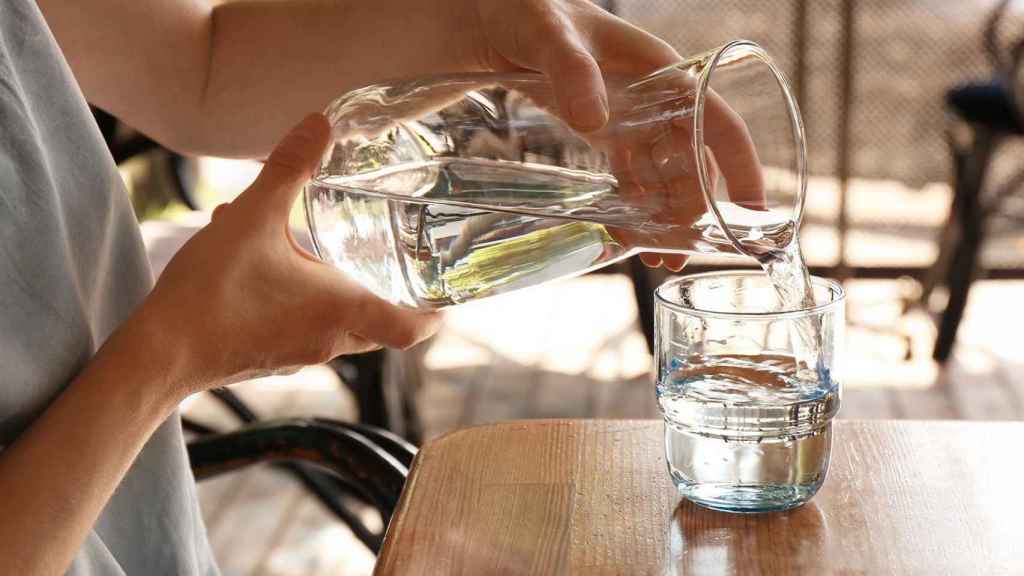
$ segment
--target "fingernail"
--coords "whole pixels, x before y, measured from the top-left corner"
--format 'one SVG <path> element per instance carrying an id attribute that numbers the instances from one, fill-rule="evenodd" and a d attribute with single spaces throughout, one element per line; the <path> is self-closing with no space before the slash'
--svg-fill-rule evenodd
<path id="1" fill-rule="evenodd" d="M 597 94 L 593 94 L 576 99 L 572 103 L 570 109 L 573 124 L 577 128 L 584 131 L 590 131 L 599 129 L 608 121 L 608 112 L 607 105 L 603 97 Z"/>

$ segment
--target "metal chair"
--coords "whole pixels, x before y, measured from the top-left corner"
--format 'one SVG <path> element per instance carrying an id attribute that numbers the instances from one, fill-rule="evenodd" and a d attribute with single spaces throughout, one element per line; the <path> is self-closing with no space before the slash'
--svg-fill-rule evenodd
<path id="1" fill-rule="evenodd" d="M 953 196 L 949 219 L 941 232 L 938 258 L 934 267 L 924 284 L 922 299 L 925 304 L 936 287 L 943 286 L 948 290 L 948 300 L 939 317 L 938 334 L 932 356 L 940 362 L 946 361 L 951 354 L 972 283 L 980 273 L 979 257 L 992 217 L 998 214 L 1009 198 L 1020 191 L 1024 182 L 1024 171 L 1019 172 L 998 188 L 986 193 L 987 181 L 994 156 L 1001 145 L 1009 139 L 1024 136 L 1024 123 L 1018 105 L 1015 83 L 1024 50 L 1024 39 L 1016 41 L 1009 50 L 1001 50 L 997 38 L 998 28 L 1010 2 L 1002 0 L 991 14 L 985 28 L 984 43 L 995 72 L 989 81 L 965 83 L 947 91 L 946 102 L 952 121 L 947 131 L 947 138 L 953 161 Z"/>
<path id="2" fill-rule="evenodd" d="M 319 418 L 294 418 L 267 422 L 255 422 L 230 432 L 221 432 L 190 419 L 183 419 L 184 428 L 198 437 L 187 444 L 190 461 L 195 478 L 200 481 L 259 463 L 271 463 L 294 476 L 329 510 L 349 527 L 360 541 L 375 553 L 379 552 L 384 533 L 371 530 L 349 506 L 346 499 L 353 498 L 376 509 L 386 527 L 397 503 L 416 452 L 415 448 L 397 436 L 380 429 Z"/>

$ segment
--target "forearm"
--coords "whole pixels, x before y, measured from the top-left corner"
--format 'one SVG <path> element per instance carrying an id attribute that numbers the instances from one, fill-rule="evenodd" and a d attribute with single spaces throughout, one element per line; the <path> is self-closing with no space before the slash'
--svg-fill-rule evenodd
<path id="1" fill-rule="evenodd" d="M 465 46 L 478 46 L 475 4 L 470 0 L 235 0 L 214 6 L 213 0 L 37 0 L 88 100 L 169 147 L 185 152 L 241 157 L 264 157 L 287 128 L 307 113 L 322 110 L 330 100 L 348 90 L 378 80 L 402 76 L 472 69 L 480 57 Z"/>
<path id="2" fill-rule="evenodd" d="M 349 90 L 373 82 L 397 77 L 467 70 L 478 66 L 478 56 L 471 53 L 471 35 L 478 32 L 473 4 L 462 0 L 299 0 L 257 1 L 245 0 L 221 5 L 212 12 L 211 62 L 203 102 L 204 147 L 232 155 L 259 156 L 265 154 L 290 124 L 307 112 L 322 110 L 332 99 Z"/>
<path id="3" fill-rule="evenodd" d="M 671 46 L 597 8 L 588 0 L 228 0 L 225 4 L 214 0 L 38 0 L 88 99 L 169 147 L 188 153 L 264 157 L 285 128 L 309 111 L 322 110 L 331 99 L 351 89 L 383 79 L 458 71 L 527 68 L 550 76 L 559 110 L 574 128 L 588 133 L 601 127 L 607 119 L 607 103 L 600 71 L 603 65 L 649 72 L 680 60 Z"/>
<path id="4" fill-rule="evenodd" d="M 116 487 L 151 434 L 168 416 L 177 404 L 179 384 L 172 380 L 178 372 L 170 355 L 145 354 L 148 345 L 139 345 L 138 339 L 145 336 L 129 326 L 114 335 L 86 368 L 28 429 L 0 454 L 0 557 L 11 574 L 63 574 Z M 168 393 L 154 394 L 152 390 L 164 390 Z"/>

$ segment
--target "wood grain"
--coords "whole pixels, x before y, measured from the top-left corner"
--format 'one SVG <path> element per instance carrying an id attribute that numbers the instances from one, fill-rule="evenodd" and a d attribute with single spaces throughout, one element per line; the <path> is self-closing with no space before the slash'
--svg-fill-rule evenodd
<path id="1" fill-rule="evenodd" d="M 734 515 L 707 511 L 679 499 L 667 477 L 662 452 L 662 423 L 657 421 L 556 420 L 504 423 L 456 431 L 429 444 L 420 452 L 375 570 L 377 575 L 510 574 L 1024 574 L 1020 535 L 1024 526 L 1024 500 L 1019 498 L 1024 423 L 837 421 L 832 466 L 826 485 L 811 503 L 792 512 L 760 515 Z"/>

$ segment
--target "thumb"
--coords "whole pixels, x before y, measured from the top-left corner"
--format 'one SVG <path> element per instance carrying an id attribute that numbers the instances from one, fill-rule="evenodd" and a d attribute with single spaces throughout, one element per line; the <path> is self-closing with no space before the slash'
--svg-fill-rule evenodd
<path id="1" fill-rule="evenodd" d="M 321 114 L 311 114 L 291 130 L 273 150 L 256 180 L 234 203 L 256 209 L 265 214 L 287 219 L 289 213 L 299 191 L 315 170 L 330 139 L 330 126 L 326 118 Z"/>
<path id="2" fill-rule="evenodd" d="M 314 273 L 304 279 L 304 285 L 326 303 L 322 318 L 345 332 L 384 346 L 401 349 L 407 348 L 424 339 L 435 332 L 442 316 L 433 311 L 416 310 L 392 304 L 375 295 L 333 267 L 319 265 L 311 268 Z"/>

